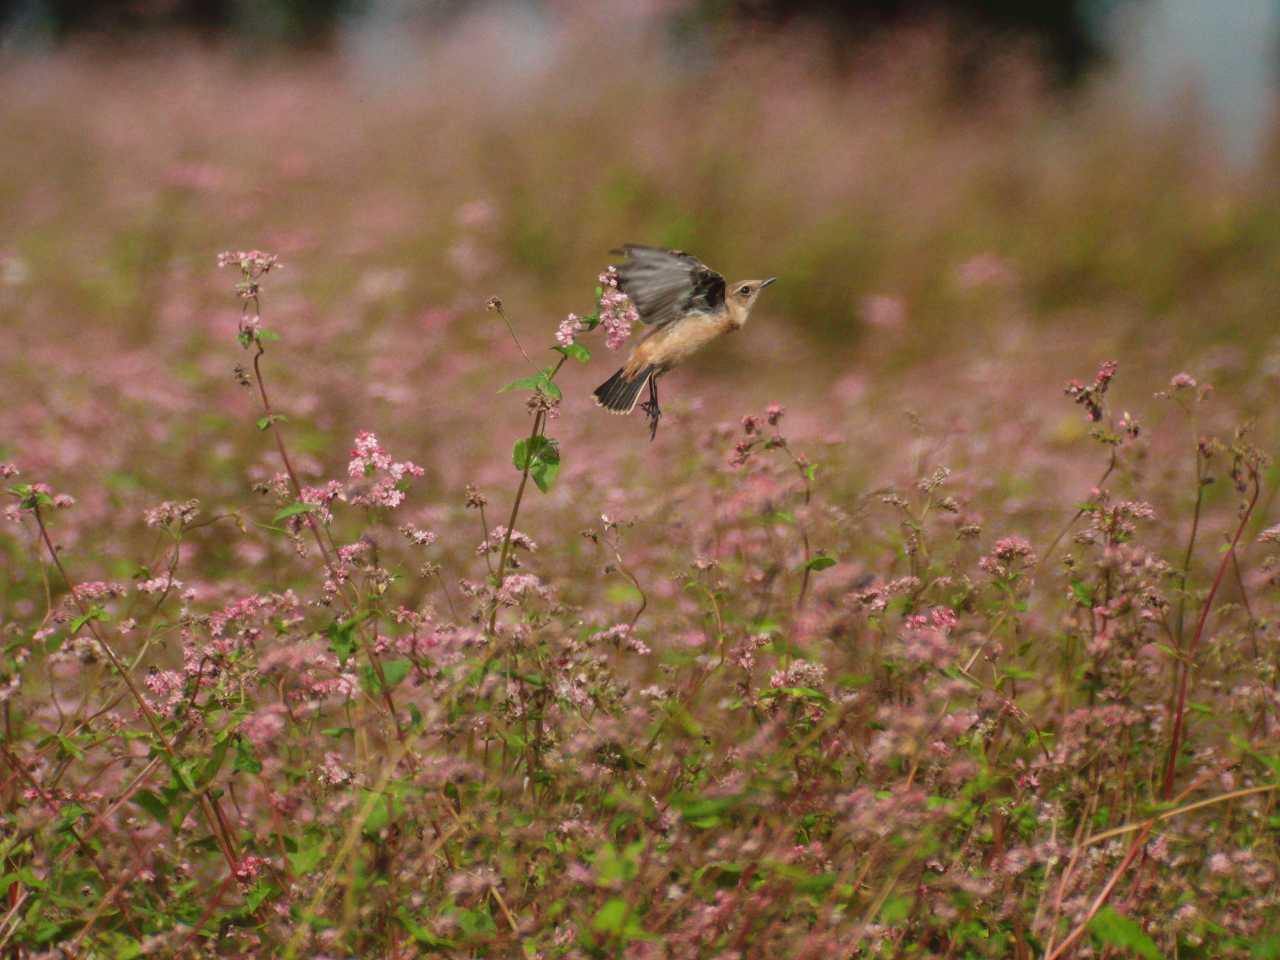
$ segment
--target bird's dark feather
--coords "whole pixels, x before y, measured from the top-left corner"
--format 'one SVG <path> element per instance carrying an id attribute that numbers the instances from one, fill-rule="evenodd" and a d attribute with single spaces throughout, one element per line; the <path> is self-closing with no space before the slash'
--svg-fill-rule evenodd
<path id="1" fill-rule="evenodd" d="M 724 308 L 726 283 L 723 276 L 707 267 L 694 257 L 679 250 L 667 250 L 628 243 L 620 250 L 611 251 L 627 258 L 617 268 L 620 289 L 632 300 L 642 321 L 647 325 L 662 326 L 691 313 L 715 313 Z"/>

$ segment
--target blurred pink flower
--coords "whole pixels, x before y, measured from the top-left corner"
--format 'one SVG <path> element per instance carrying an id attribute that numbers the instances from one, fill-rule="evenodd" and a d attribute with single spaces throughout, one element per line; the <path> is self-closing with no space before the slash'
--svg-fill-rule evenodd
<path id="1" fill-rule="evenodd" d="M 860 304 L 860 315 L 863 322 L 869 326 L 886 330 L 895 329 L 904 325 L 907 318 L 907 309 L 905 301 L 899 297 L 891 295 L 871 295 L 863 298 Z"/>

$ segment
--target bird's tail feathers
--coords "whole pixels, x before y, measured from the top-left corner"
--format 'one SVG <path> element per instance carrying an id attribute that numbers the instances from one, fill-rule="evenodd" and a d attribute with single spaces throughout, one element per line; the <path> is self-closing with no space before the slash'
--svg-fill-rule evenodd
<path id="1" fill-rule="evenodd" d="M 625 375 L 625 369 L 620 369 L 594 391 L 596 403 L 610 412 L 623 415 L 630 413 L 634 408 L 642 391 L 648 383 L 656 368 L 652 366 L 646 366 L 629 378 Z"/>

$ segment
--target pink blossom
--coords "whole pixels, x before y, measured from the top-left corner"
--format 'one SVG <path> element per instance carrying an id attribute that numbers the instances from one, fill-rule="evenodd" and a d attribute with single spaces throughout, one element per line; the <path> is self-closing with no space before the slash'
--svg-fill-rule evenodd
<path id="1" fill-rule="evenodd" d="M 580 319 L 576 314 L 570 313 L 558 326 L 555 336 L 557 343 L 566 347 L 573 343 L 576 335 L 579 331 L 580 325 Z"/>
<path id="2" fill-rule="evenodd" d="M 862 321 L 869 326 L 881 329 L 895 329 L 904 325 L 907 315 L 906 303 L 901 297 L 885 295 L 874 295 L 863 298 L 860 305 L 860 313 Z"/>
<path id="3" fill-rule="evenodd" d="M 281 736 L 285 729 L 284 709 L 277 704 L 259 709 L 240 722 L 239 731 L 259 749 L 267 747 Z"/>
<path id="4" fill-rule="evenodd" d="M 633 303 L 618 287 L 618 277 L 615 266 L 611 266 L 598 277 L 602 292 L 599 303 L 599 314 L 600 320 L 606 331 L 606 347 L 610 350 L 618 350 L 630 336 L 632 325 L 639 322 L 639 315 Z"/>

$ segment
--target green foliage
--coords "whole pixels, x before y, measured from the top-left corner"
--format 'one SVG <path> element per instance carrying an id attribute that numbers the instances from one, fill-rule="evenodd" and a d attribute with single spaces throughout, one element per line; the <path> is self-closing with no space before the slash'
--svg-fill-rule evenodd
<path id="1" fill-rule="evenodd" d="M 543 436 L 529 438 L 522 438 L 515 443 L 512 456 L 513 463 L 516 469 L 521 471 L 528 470 L 539 490 L 545 493 L 549 491 L 558 476 L 561 465 L 561 454 L 557 441 Z"/>
<path id="2" fill-rule="evenodd" d="M 1119 949 L 1124 955 L 1141 957 L 1145 960 L 1162 960 L 1163 956 L 1160 950 L 1138 923 L 1105 904 L 1089 922 L 1089 929 L 1094 938 L 1104 946 Z"/>

